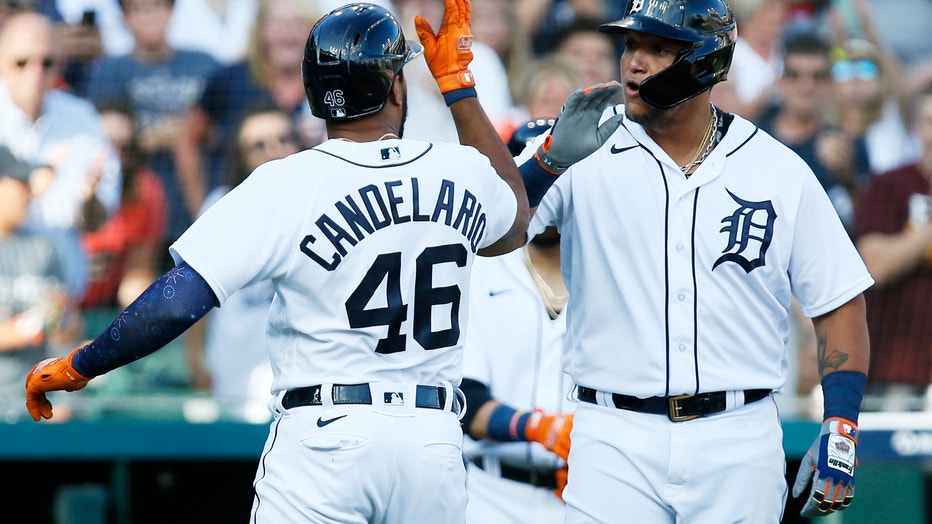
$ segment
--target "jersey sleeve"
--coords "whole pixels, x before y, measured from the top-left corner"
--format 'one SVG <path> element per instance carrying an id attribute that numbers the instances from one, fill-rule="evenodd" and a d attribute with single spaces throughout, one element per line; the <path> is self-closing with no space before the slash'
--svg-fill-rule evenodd
<path id="1" fill-rule="evenodd" d="M 792 252 L 789 269 L 793 294 L 799 302 L 805 315 L 810 318 L 825 314 L 843 305 L 871 286 L 874 282 L 827 196 L 815 176 L 810 173 L 803 182 L 796 220 Z"/>
<path id="2" fill-rule="evenodd" d="M 517 213 L 518 205 L 517 198 L 509 185 L 500 177 L 486 157 L 473 148 L 468 148 L 473 152 L 470 156 L 466 165 L 472 166 L 470 170 L 476 175 L 480 175 L 487 179 L 487 183 L 483 184 L 483 189 L 486 193 L 482 201 L 486 202 L 486 206 L 494 205 L 494 209 L 485 209 L 486 221 L 486 233 L 479 244 L 478 248 L 484 248 L 496 242 L 508 232 L 514 223 Z"/>
<path id="3" fill-rule="evenodd" d="M 299 237 L 304 197 L 289 189 L 289 185 L 282 173 L 288 169 L 281 160 L 267 163 L 256 169 L 247 179 L 205 211 L 169 249 L 177 265 L 184 260 L 208 282 L 221 305 L 235 291 L 252 283 L 283 275 L 298 243 L 286 240 Z"/>

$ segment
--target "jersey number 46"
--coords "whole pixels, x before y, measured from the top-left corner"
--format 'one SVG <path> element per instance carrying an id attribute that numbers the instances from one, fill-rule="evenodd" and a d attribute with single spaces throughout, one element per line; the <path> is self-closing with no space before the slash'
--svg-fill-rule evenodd
<path id="1" fill-rule="evenodd" d="M 442 263 L 454 263 L 459 267 L 465 267 L 468 253 L 465 247 L 459 243 L 426 248 L 416 259 L 415 286 L 413 302 L 413 337 L 426 351 L 455 345 L 460 338 L 459 317 L 461 292 L 458 286 L 433 287 L 433 267 Z M 379 254 L 360 283 L 344 304 L 351 328 L 363 328 L 377 326 L 388 326 L 388 334 L 377 343 L 376 352 L 385 354 L 406 351 L 406 336 L 401 333 L 401 324 L 408 319 L 408 304 L 403 303 L 401 288 L 401 270 L 402 256 L 400 252 Z M 450 328 L 437 331 L 432 330 L 431 322 L 433 306 L 450 304 Z M 386 282 L 386 307 L 366 308 L 382 281 Z"/>

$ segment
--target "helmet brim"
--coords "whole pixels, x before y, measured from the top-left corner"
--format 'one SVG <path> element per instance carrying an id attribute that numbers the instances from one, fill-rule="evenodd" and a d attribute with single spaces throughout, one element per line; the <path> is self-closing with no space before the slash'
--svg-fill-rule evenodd
<path id="1" fill-rule="evenodd" d="M 656 19 L 643 16 L 634 15 L 612 22 L 600 25 L 598 28 L 600 32 L 624 34 L 629 31 L 635 31 L 658 36 L 672 40 L 690 43 L 695 43 L 698 39 L 696 33 L 692 31 L 677 27 Z"/>
<path id="2" fill-rule="evenodd" d="M 419 43 L 412 40 L 406 40 L 408 51 L 406 55 L 405 63 L 409 62 L 414 59 L 423 54 L 423 46 Z"/>

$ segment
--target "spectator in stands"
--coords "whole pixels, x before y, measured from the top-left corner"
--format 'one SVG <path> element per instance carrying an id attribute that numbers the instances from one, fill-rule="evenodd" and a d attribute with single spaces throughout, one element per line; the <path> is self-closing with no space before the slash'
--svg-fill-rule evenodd
<path id="1" fill-rule="evenodd" d="M 902 71 L 895 64 L 891 54 L 883 59 L 883 51 L 870 42 L 863 40 L 849 40 L 833 50 L 832 74 L 837 89 L 836 104 L 830 118 L 834 125 L 850 136 L 862 138 L 865 142 L 871 173 L 881 173 L 915 161 L 917 153 L 915 144 L 904 121 L 909 115 L 910 100 L 904 89 Z"/>
<path id="2" fill-rule="evenodd" d="M 173 48 L 166 38 L 166 31 L 176 3 L 172 0 L 119 0 L 126 24 L 134 38 L 135 45 L 131 53 L 116 57 L 104 57 L 92 63 L 90 79 L 84 95 L 96 104 L 115 102 L 127 104 L 136 127 L 136 144 L 146 156 L 147 163 L 160 178 L 168 202 L 166 238 L 170 241 L 178 237 L 192 222 L 192 215 L 184 204 L 184 195 L 175 169 L 174 152 L 188 110 L 202 95 L 208 79 L 220 66 L 212 57 L 202 52 Z"/>
<path id="3" fill-rule="evenodd" d="M 932 34 L 929 30 L 929 22 L 932 18 L 932 3 L 927 0 L 869 0 L 871 23 L 884 43 L 905 66 L 910 67 L 923 62 L 929 62 L 932 57 Z M 846 19 L 856 24 L 860 20 L 855 10 L 851 9 Z M 864 38 L 864 34 L 858 32 L 858 26 L 849 32 L 849 37 Z M 836 4 L 851 5 L 850 0 L 836 0 Z"/>
<path id="4" fill-rule="evenodd" d="M 85 5 L 66 20 L 58 7 L 58 3 L 67 7 L 76 0 L 60 0 L 56 1 L 46 0 L 43 7 L 37 11 L 47 16 L 56 24 L 56 38 L 60 41 L 62 85 L 78 92 L 82 91 L 90 75 L 89 64 L 104 53 L 104 34 L 101 28 L 97 9 L 92 5 Z M 100 2 L 100 0 L 90 0 L 91 4 Z M 112 2 L 115 8 L 116 2 Z"/>
<path id="5" fill-rule="evenodd" d="M 586 86 L 576 69 L 560 57 L 550 56 L 530 63 L 512 84 L 516 106 L 510 117 L 493 122 L 501 137 L 507 142 L 516 127 L 529 120 L 554 118 L 560 111 L 566 99 L 576 90 Z"/>
<path id="6" fill-rule="evenodd" d="M 256 18 L 257 0 L 178 0 L 167 30 L 167 41 L 172 48 L 205 52 L 222 64 L 230 64 L 242 59 L 247 48 L 250 32 Z M 119 56 L 131 53 L 134 46 L 134 37 L 126 26 L 124 16 L 116 0 L 57 0 L 57 5 L 65 22 L 63 29 L 74 31 L 82 27 L 86 27 L 87 13 L 93 12 L 94 25 L 98 30 L 98 46 L 108 56 Z"/>
<path id="7" fill-rule="evenodd" d="M 81 326 L 70 307 L 60 263 L 52 243 L 41 234 L 28 234 L 21 229 L 26 220 L 31 196 L 30 178 L 37 167 L 18 159 L 5 147 L 0 146 L 0 422 L 13 422 L 22 417 L 22 375 L 27 373 L 36 360 L 52 356 L 60 346 L 70 347 L 77 341 Z"/>
<path id="8" fill-rule="evenodd" d="M 134 122 L 126 110 L 115 107 L 101 107 L 101 119 L 104 130 L 121 159 L 123 178 L 121 204 L 114 216 L 95 231 L 83 233 L 82 244 L 91 261 L 91 274 L 89 287 L 80 304 L 82 308 L 125 308 L 157 277 L 156 264 L 158 250 L 162 249 L 167 206 L 165 193 L 158 175 L 146 164 L 146 155 L 138 146 Z"/>
<path id="9" fill-rule="evenodd" d="M 836 46 L 832 51 L 832 72 L 837 91 L 837 104 L 831 118 L 834 125 L 851 136 L 864 138 L 872 173 L 884 172 L 914 161 L 917 157 L 916 145 L 911 139 L 907 126 L 912 105 L 905 76 L 899 60 L 881 43 L 865 0 L 850 0 L 863 38 L 851 38 L 839 6 L 833 6 L 829 13 Z"/>
<path id="10" fill-rule="evenodd" d="M 619 79 L 620 74 L 619 63 L 618 36 L 598 31 L 599 20 L 580 18 L 562 28 L 558 33 L 553 36 L 554 44 L 553 54 L 564 59 L 567 63 L 576 68 L 578 73 L 582 76 L 584 84 L 588 86 Z"/>
<path id="11" fill-rule="evenodd" d="M 921 142 L 921 156 L 917 162 L 874 177 L 858 198 L 856 226 L 856 245 L 876 283 L 865 295 L 872 352 L 871 365 L 864 405 L 864 409 L 881 410 L 919 409 L 921 396 L 932 383 L 932 84 L 916 98 L 914 130 Z"/>
<path id="12" fill-rule="evenodd" d="M 529 28 L 523 26 L 516 12 L 517 7 L 516 2 L 509 0 L 473 0 L 471 4 L 472 8 L 472 21 L 471 28 L 475 41 L 485 44 L 495 51 L 505 68 L 510 79 L 514 78 L 525 69 L 532 58 L 530 44 Z"/>
<path id="13" fill-rule="evenodd" d="M 404 69 L 409 98 L 418 100 L 418 104 L 408 104 L 408 116 L 403 131 L 406 138 L 428 141 L 458 143 L 458 136 L 451 116 L 422 55 L 408 63 Z M 507 117 L 513 109 L 507 72 L 495 51 L 481 42 L 474 41 L 472 48 L 474 57 L 469 67 L 477 80 L 476 87 L 479 99 L 489 118 L 494 121 Z M 417 35 L 413 20 L 416 14 L 424 17 L 435 30 L 439 27 L 444 10 L 444 0 L 393 0 L 406 35 Z"/>
<path id="14" fill-rule="evenodd" d="M 196 389 L 210 391 L 229 413 L 236 418 L 252 422 L 263 422 L 271 416 L 266 406 L 270 395 L 272 373 L 266 348 L 265 331 L 267 316 L 274 292 L 271 281 L 264 281 L 242 288 L 231 296 L 223 307 L 212 311 L 187 332 L 185 342 L 191 374 L 191 385 Z M 245 179 L 258 166 L 268 161 L 285 157 L 302 149 L 297 129 L 289 114 L 274 107 L 263 106 L 250 111 L 239 125 L 232 154 L 237 162 L 226 183 L 212 191 L 206 198 L 202 212 Z"/>
<path id="15" fill-rule="evenodd" d="M 778 85 L 781 94 L 780 102 L 770 107 L 758 121 L 760 127 L 789 147 L 807 162 L 830 197 L 840 217 L 851 233 L 853 225 L 853 194 L 869 175 L 869 167 L 864 139 L 852 138 L 827 123 L 825 111 L 835 101 L 831 72 L 830 47 L 826 39 L 811 33 L 798 33 L 788 38 L 783 51 L 783 70 Z"/>
<path id="16" fill-rule="evenodd" d="M 738 34 L 728 80 L 715 86 L 712 92 L 713 103 L 726 111 L 738 114 L 754 122 L 768 106 L 773 103 L 776 96 L 776 83 L 780 76 L 782 39 L 787 21 L 788 0 L 736 0 L 731 3 L 737 22 Z"/>
<path id="17" fill-rule="evenodd" d="M 591 20 L 590 28 L 595 28 L 598 24 L 622 18 L 626 14 L 624 10 L 630 3 L 613 0 L 518 0 L 518 10 L 522 17 L 531 28 L 533 52 L 539 56 L 554 52 L 556 44 L 552 35 L 562 33 L 568 26 L 575 25 L 580 20 Z"/>
<path id="18" fill-rule="evenodd" d="M 57 9 L 55 0 L 7 0 L 0 3 L 0 25 L 8 17 L 17 12 L 29 11 L 38 12 L 45 15 L 56 22 L 61 21 L 61 16 Z"/>
<path id="19" fill-rule="evenodd" d="M 48 187 L 32 202 L 27 227 L 33 231 L 41 231 L 52 238 L 62 258 L 66 283 L 75 301 L 83 295 L 88 279 L 86 255 L 80 247 L 79 233 L 83 230 L 94 230 L 115 212 L 120 200 L 120 162 L 101 129 L 99 115 L 94 107 L 86 101 L 51 86 L 56 78 L 58 56 L 54 40 L 53 26 L 49 19 L 37 13 L 17 13 L 6 21 L 0 34 L 0 144 L 4 144 L 26 161 L 54 166 L 54 174 L 48 182 Z"/>
<path id="20" fill-rule="evenodd" d="M 261 0 L 250 43 L 247 60 L 221 68 L 210 79 L 199 101 L 189 109 L 175 152 L 176 168 L 188 211 L 194 216 L 199 211 L 209 190 L 222 183 L 230 163 L 225 159 L 228 144 L 237 123 L 249 106 L 262 102 L 270 102 L 299 121 L 311 119 L 301 74 L 301 63 L 307 38 L 311 28 L 319 16 L 314 0 Z M 166 240 L 172 243 L 179 232 L 168 231 Z M 307 142 L 316 139 L 308 134 L 301 137 Z"/>

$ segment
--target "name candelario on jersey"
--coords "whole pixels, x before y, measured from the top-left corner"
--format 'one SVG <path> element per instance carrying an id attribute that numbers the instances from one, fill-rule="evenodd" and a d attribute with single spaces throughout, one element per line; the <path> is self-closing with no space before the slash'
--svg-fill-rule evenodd
<path id="1" fill-rule="evenodd" d="M 487 219 L 482 210 L 482 204 L 468 189 L 458 198 L 454 182 L 444 179 L 435 198 L 429 200 L 421 198 L 417 178 L 387 181 L 380 185 L 372 184 L 362 187 L 333 204 L 333 211 L 319 216 L 315 221 L 318 232 L 304 236 L 300 244 L 300 251 L 329 272 L 335 270 L 351 248 L 371 234 L 386 227 L 411 222 L 429 222 L 442 223 L 460 232 L 467 240 L 473 253 L 477 250 L 486 228 Z"/>

